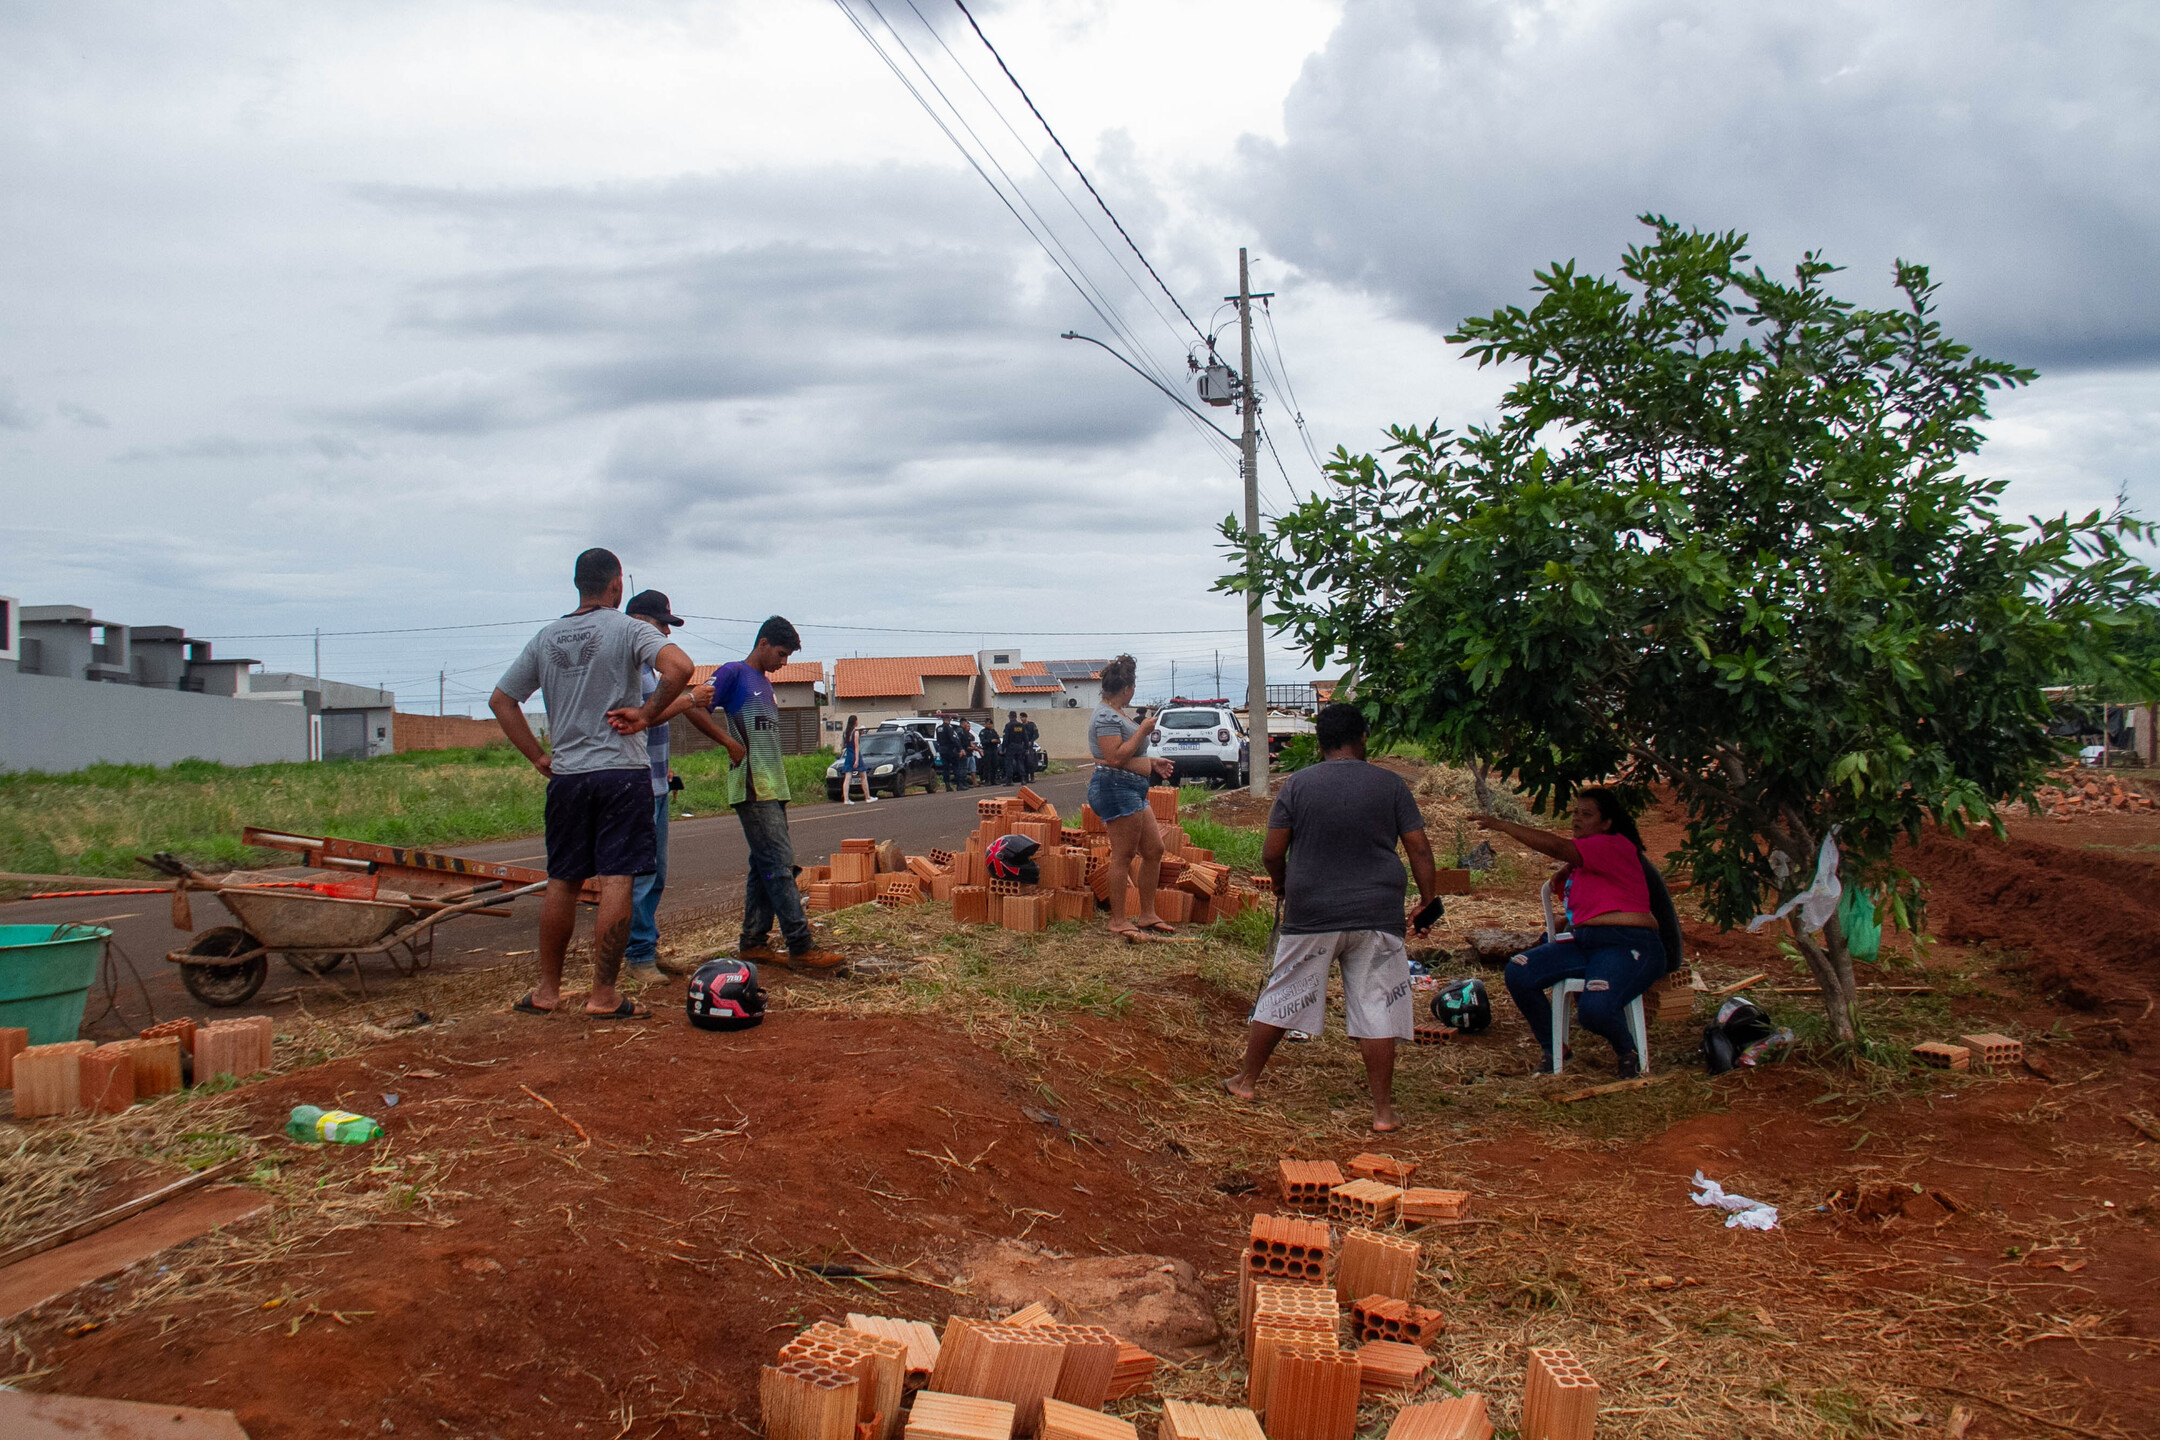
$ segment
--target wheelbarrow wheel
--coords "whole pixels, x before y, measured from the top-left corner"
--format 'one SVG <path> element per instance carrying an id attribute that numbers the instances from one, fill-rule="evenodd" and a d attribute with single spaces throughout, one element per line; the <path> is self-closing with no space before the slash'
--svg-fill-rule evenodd
<path id="1" fill-rule="evenodd" d="M 189 992 L 203 1003 L 216 1007 L 233 1007 L 244 1003 L 259 991 L 267 975 L 267 957 L 258 955 L 239 965 L 180 964 L 181 980 Z M 257 947 L 246 931 L 234 925 L 209 929 L 193 937 L 185 953 L 211 958 L 239 955 Z"/>
<path id="2" fill-rule="evenodd" d="M 342 953 L 323 955 L 299 955 L 286 952 L 283 956 L 286 963 L 295 970 L 312 977 L 319 978 L 338 968 L 349 956 Z"/>

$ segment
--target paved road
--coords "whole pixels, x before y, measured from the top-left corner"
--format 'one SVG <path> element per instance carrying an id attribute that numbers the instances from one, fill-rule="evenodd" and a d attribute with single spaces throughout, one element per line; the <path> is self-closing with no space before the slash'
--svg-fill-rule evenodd
<path id="1" fill-rule="evenodd" d="M 799 863 L 815 863 L 849 837 L 896 839 L 910 854 L 953 845 L 974 826 L 977 799 L 1013 794 L 1016 786 L 881 799 L 874 807 L 817 804 L 793 811 L 790 822 Z M 22 902 L 0 906 L 0 923 L 31 924 L 99 920 L 113 928 L 115 940 L 141 971 L 157 1018 L 215 1013 L 188 994 L 163 956 L 185 942 L 170 924 L 168 896 L 151 895 Z M 670 831 L 670 878 L 661 909 L 662 928 L 700 913 L 739 909 L 748 857 L 740 826 L 732 813 L 677 819 Z M 509 918 L 469 917 L 447 923 L 438 934 L 437 965 L 452 965 L 475 956 L 483 962 L 533 946 L 539 905 L 526 898 Z M 538 836 L 452 848 L 450 852 L 471 858 L 541 866 L 545 853 Z M 148 1022 L 144 1002 L 123 967 L 119 1010 L 90 1029 L 98 1039 L 130 1034 Z M 276 1014 L 292 1008 L 293 973 L 274 960 L 269 979 L 244 1012 Z M 1038 780 L 1034 788 L 1065 811 L 1078 809 L 1089 775 L 1084 769 Z M 396 1009 L 397 980 L 385 959 L 366 961 L 370 997 L 385 997 L 384 1011 Z M 200 894 L 191 897 L 197 930 L 230 922 L 220 903 Z M 89 1011 L 102 1009 L 104 997 L 93 992 Z"/>

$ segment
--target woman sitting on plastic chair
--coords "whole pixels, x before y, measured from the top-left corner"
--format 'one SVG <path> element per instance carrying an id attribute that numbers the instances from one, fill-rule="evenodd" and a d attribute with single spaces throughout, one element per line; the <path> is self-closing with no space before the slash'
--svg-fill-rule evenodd
<path id="1" fill-rule="evenodd" d="M 1559 875 L 1572 938 L 1547 941 L 1512 957 L 1505 970 L 1505 985 L 1545 1052 L 1545 1072 L 1557 1072 L 1548 988 L 1573 978 L 1585 981 L 1578 1003 L 1578 1023 L 1612 1043 L 1621 1079 L 1639 1075 L 1642 1063 L 1627 1023 L 1625 1008 L 1668 971 L 1667 954 L 1651 892 L 1651 871 L 1634 821 L 1609 789 L 1589 788 L 1576 792 L 1572 810 L 1573 838 L 1487 816 L 1476 817 L 1478 828 L 1500 831 L 1565 864 Z"/>

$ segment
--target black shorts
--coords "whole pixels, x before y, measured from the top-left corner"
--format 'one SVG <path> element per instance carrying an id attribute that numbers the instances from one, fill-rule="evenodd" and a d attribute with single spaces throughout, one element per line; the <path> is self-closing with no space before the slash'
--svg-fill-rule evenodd
<path id="1" fill-rule="evenodd" d="M 550 777 L 545 802 L 547 873 L 551 879 L 578 882 L 597 876 L 649 874 L 658 868 L 650 769 L 642 767 L 574 773 Z"/>

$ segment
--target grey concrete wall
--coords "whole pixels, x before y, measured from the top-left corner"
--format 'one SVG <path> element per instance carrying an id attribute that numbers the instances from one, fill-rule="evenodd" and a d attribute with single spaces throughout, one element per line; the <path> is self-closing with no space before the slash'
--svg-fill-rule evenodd
<path id="1" fill-rule="evenodd" d="M 303 707 L 22 673 L 0 666 L 0 770 L 64 773 L 98 762 L 167 765 L 192 757 L 241 766 L 273 761 L 305 761 L 308 753 L 307 713 Z"/>

